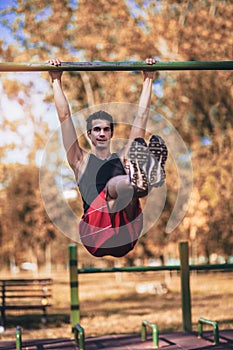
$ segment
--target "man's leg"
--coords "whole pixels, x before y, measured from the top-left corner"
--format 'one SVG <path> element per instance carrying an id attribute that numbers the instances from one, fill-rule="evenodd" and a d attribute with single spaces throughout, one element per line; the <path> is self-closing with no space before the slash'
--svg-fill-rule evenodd
<path id="1" fill-rule="evenodd" d="M 146 143 L 144 139 L 138 137 L 131 143 L 128 156 L 129 156 L 129 175 L 123 175 L 117 176 L 109 180 L 106 188 L 108 205 L 111 217 L 113 217 L 115 212 L 117 212 L 121 210 L 125 210 L 129 219 L 133 220 L 138 215 L 136 215 L 138 203 L 138 199 L 147 196 L 149 188 L 148 187 L 147 168 L 149 157 L 149 150 Z M 157 159 L 156 162 L 157 165 Z"/>
<path id="2" fill-rule="evenodd" d="M 135 190 L 132 184 L 130 183 L 128 175 L 122 175 L 114 177 L 108 181 L 106 189 L 107 195 L 107 200 L 109 208 L 109 212 L 114 215 L 114 213 L 124 209 L 128 212 L 129 210 L 130 217 L 133 215 L 135 207 L 137 203 L 137 198 L 135 198 L 134 193 L 135 195 Z"/>

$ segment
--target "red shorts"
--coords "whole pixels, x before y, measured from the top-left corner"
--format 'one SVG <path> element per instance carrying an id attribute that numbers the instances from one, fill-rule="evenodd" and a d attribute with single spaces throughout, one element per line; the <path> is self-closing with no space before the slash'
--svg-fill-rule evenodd
<path id="1" fill-rule="evenodd" d="M 106 190 L 104 189 L 92 203 L 82 218 L 79 225 L 80 238 L 86 249 L 94 256 L 101 257 L 106 255 L 110 255 L 116 257 L 121 257 L 123 256 L 133 249 L 139 237 L 143 227 L 143 216 L 139 200 L 137 204 L 135 219 L 130 221 L 127 217 L 126 212 L 124 209 L 117 212 L 110 216 L 108 205 L 106 199 Z"/>

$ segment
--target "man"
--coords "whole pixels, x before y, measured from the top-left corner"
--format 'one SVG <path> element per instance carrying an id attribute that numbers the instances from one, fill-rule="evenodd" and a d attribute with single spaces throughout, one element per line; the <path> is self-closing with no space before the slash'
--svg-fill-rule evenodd
<path id="1" fill-rule="evenodd" d="M 79 225 L 80 238 L 87 250 L 93 255 L 99 257 L 106 255 L 111 255 L 115 257 L 122 257 L 133 249 L 139 237 L 143 227 L 143 217 L 139 199 L 147 195 L 151 188 L 160 186 L 164 183 L 165 177 L 164 165 L 167 158 L 167 149 L 163 140 L 159 136 L 151 135 L 148 148 L 144 138 L 151 100 L 151 95 L 154 72 L 143 71 L 143 85 L 137 113 L 131 129 L 128 145 L 118 153 L 111 153 L 111 141 L 114 130 L 114 123 L 111 115 L 103 111 L 99 111 L 89 116 L 87 120 L 87 135 L 91 142 L 91 153 L 87 152 L 80 147 L 72 120 L 68 103 L 62 88 L 62 71 L 50 71 L 57 113 L 60 121 L 64 146 L 67 154 L 67 160 L 73 171 L 83 200 L 84 214 Z M 62 63 L 57 59 L 50 59 L 48 63 L 59 67 Z M 151 58 L 146 60 L 146 64 L 156 64 L 155 59 Z"/>

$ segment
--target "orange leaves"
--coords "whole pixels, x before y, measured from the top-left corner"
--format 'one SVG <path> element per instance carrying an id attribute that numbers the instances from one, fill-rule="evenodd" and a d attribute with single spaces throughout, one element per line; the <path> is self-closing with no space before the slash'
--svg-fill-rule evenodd
<path id="1" fill-rule="evenodd" d="M 18 91 L 20 91 L 21 87 L 21 84 L 11 80 L 3 80 L 3 86 L 4 90 L 9 97 L 11 97 L 11 98 L 16 96 Z"/>

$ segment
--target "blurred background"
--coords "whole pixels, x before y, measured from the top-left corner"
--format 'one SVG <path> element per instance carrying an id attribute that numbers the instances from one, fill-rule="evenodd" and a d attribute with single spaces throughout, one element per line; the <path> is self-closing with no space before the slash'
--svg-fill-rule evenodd
<path id="1" fill-rule="evenodd" d="M 148 57 L 155 57 L 161 61 L 189 61 L 193 60 L 216 61 L 233 59 L 233 4 L 231 0 L 198 0 L 177 1 L 163 0 L 98 0 L 58 0 L 9 0 L 0 2 L 0 62 L 46 62 L 49 58 L 57 57 L 66 62 L 89 61 L 143 61 Z M 213 262 L 220 263 L 233 262 L 233 188 L 232 184 L 233 108 L 232 71 L 185 71 L 175 72 L 165 71 L 158 74 L 153 84 L 152 109 L 155 119 L 164 118 L 170 122 L 184 141 L 192 161 L 193 183 L 191 198 L 184 219 L 172 232 L 166 233 L 166 226 L 176 201 L 178 189 L 177 171 L 174 164 L 168 160 L 167 171 L 167 193 L 165 207 L 159 219 L 140 240 L 133 252 L 121 259 L 94 259 L 80 248 L 80 264 L 87 266 L 126 264 L 176 264 L 178 257 L 178 242 L 182 240 L 189 241 L 192 263 Z M 0 261 L 1 271 L 9 271 L 13 274 L 24 271 L 49 275 L 67 268 L 68 260 L 68 244 L 74 242 L 55 226 L 47 214 L 41 197 L 40 182 L 40 173 L 43 160 L 43 153 L 51 136 L 58 126 L 49 73 L 0 73 L 0 80 L 0 242 L 1 248 Z M 88 107 L 111 102 L 137 104 L 141 90 L 141 72 L 65 72 L 63 76 L 63 86 L 74 115 Z M 56 204 L 57 193 L 54 189 L 59 187 L 58 174 L 55 169 L 62 171 L 65 185 L 63 193 L 69 206 L 79 217 L 82 212 L 82 203 L 68 167 L 64 165 L 64 159 L 59 155 L 60 139 L 50 152 L 55 167 L 46 173 L 50 202 L 54 204 L 54 220 L 58 217 L 67 220 L 62 207 Z M 116 135 L 125 137 L 127 130 L 119 124 Z"/>

